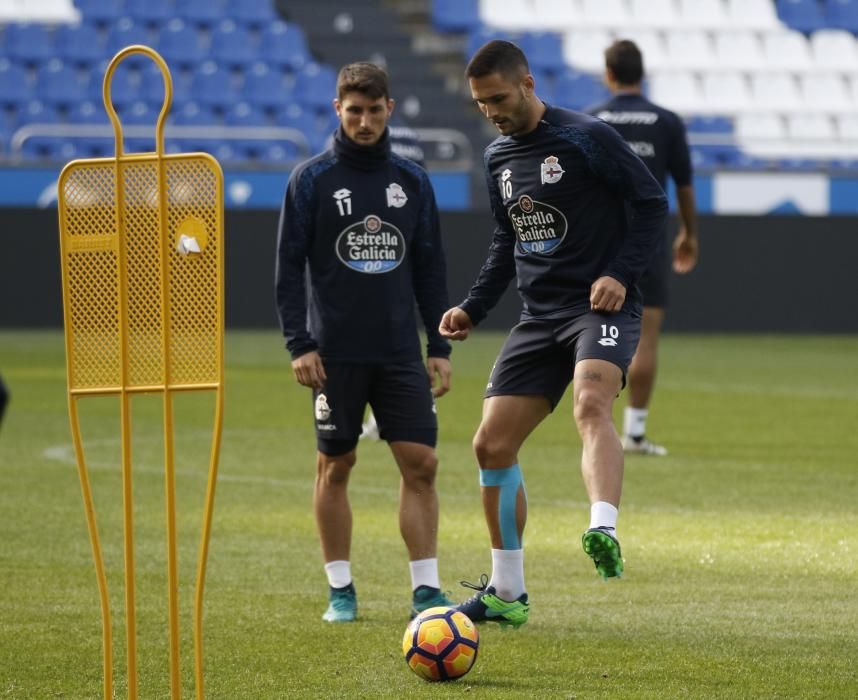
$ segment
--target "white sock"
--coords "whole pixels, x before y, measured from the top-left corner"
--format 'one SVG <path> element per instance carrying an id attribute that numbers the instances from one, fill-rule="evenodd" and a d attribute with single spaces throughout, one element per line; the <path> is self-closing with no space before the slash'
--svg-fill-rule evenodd
<path id="1" fill-rule="evenodd" d="M 492 576 L 489 584 L 495 588 L 496 595 L 505 601 L 514 601 L 525 592 L 523 561 L 523 549 L 510 550 L 492 549 Z"/>
<path id="2" fill-rule="evenodd" d="M 423 585 L 435 588 L 440 589 L 440 585 L 438 571 L 438 562 L 437 558 L 426 558 L 428 559 L 414 560 L 409 562 L 412 585 L 412 590 L 416 590 L 419 586 Z"/>
<path id="3" fill-rule="evenodd" d="M 648 409 L 639 409 L 627 406 L 624 410 L 623 434 L 633 438 L 639 438 L 645 436 L 646 427 L 646 423 L 648 415 Z"/>
<path id="4" fill-rule="evenodd" d="M 328 580 L 329 585 L 333 588 L 342 588 L 348 586 L 352 581 L 350 569 L 350 562 L 346 560 L 334 560 L 336 561 L 327 562 L 324 567 Z"/>
<path id="5" fill-rule="evenodd" d="M 609 503 L 602 501 L 598 501 L 591 504 L 591 509 L 590 528 L 604 527 L 616 529 L 618 514 L 618 508 Z"/>

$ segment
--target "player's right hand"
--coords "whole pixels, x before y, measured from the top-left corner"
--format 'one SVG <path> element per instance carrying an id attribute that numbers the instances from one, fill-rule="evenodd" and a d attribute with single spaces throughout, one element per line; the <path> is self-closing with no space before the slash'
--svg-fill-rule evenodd
<path id="1" fill-rule="evenodd" d="M 471 319 L 467 313 L 459 307 L 453 307 L 443 314 L 439 327 L 439 332 L 441 336 L 452 340 L 465 340 L 473 326 Z"/>
<path id="2" fill-rule="evenodd" d="M 300 356 L 292 361 L 292 367 L 295 378 L 300 384 L 311 388 L 322 389 L 326 378 L 324 367 L 320 356 L 317 351 L 311 351 Z"/>

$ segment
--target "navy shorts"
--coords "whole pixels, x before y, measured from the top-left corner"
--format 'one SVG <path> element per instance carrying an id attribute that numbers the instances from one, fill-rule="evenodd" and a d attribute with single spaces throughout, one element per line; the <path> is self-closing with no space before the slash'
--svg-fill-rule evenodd
<path id="1" fill-rule="evenodd" d="M 658 248 L 651 262 L 642 275 L 638 283 L 644 306 L 666 308 L 669 301 L 669 288 L 672 258 L 672 245 L 667 237 L 663 236 L 660 241 Z"/>
<path id="2" fill-rule="evenodd" d="M 414 442 L 434 447 L 437 441 L 437 420 L 428 372 L 423 362 L 419 361 L 388 365 L 343 364 L 325 363 L 326 381 L 323 389 L 313 391 L 314 416 L 318 450 L 324 454 L 335 456 L 349 452 L 357 445 L 366 405 L 370 405 L 376 418 L 381 438 L 389 442 L 400 441 Z"/>
<path id="3" fill-rule="evenodd" d="M 575 364 L 586 359 L 601 359 L 617 365 L 623 371 L 623 386 L 627 369 L 636 350 L 640 335 L 640 316 L 624 311 L 610 314 L 587 311 L 577 316 L 558 319 L 531 319 L 520 322 L 511 331 L 503 346 L 492 370 L 485 397 L 505 395 L 541 395 L 548 399 L 552 410 L 556 407 L 573 377 Z"/>

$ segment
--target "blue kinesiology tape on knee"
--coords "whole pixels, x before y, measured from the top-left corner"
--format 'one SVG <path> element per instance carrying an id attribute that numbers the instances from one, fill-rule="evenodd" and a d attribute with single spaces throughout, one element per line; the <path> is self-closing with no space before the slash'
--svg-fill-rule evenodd
<path id="1" fill-rule="evenodd" d="M 517 463 L 507 468 L 501 469 L 480 469 L 480 486 L 495 486 L 500 487 L 498 510 L 498 516 L 503 546 L 504 549 L 521 549 L 521 544 L 518 534 L 516 512 L 516 503 L 519 487 L 523 487 L 520 468 Z"/>

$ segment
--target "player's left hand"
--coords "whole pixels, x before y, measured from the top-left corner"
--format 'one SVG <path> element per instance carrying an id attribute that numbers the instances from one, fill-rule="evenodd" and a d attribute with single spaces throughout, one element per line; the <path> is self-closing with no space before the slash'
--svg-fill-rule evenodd
<path id="1" fill-rule="evenodd" d="M 439 398 L 448 392 L 450 388 L 452 371 L 449 359 L 437 357 L 429 357 L 427 360 L 427 368 L 432 388 L 432 393 L 435 398 Z"/>
<path id="2" fill-rule="evenodd" d="M 612 313 L 618 311 L 622 308 L 626 294 L 626 289 L 624 285 L 614 278 L 606 275 L 599 278 L 595 281 L 591 287 L 590 300 L 592 310 L 604 313 Z"/>
<path id="3" fill-rule="evenodd" d="M 680 274 L 685 274 L 689 272 L 696 266 L 699 256 L 699 246 L 697 236 L 688 236 L 684 230 L 680 230 L 673 244 L 673 267 L 674 271 Z"/>

